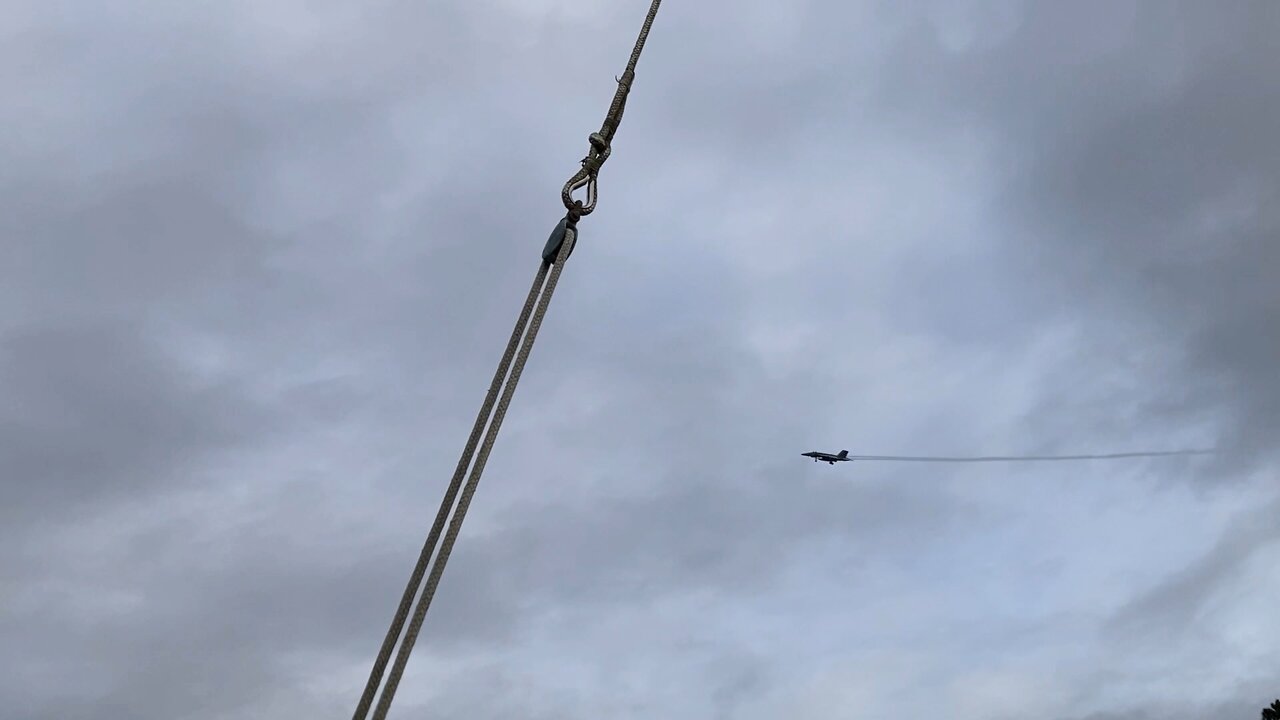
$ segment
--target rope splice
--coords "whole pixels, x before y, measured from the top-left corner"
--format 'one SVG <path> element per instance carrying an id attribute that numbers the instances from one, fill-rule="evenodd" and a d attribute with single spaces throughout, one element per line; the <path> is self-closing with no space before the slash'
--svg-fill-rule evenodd
<path id="1" fill-rule="evenodd" d="M 563 186 L 561 195 L 563 203 L 572 221 L 593 212 L 597 198 L 597 182 L 599 171 L 611 153 L 612 140 L 619 126 L 625 109 L 626 101 L 635 77 L 635 69 L 662 0 L 652 0 L 650 8 L 637 39 L 625 70 L 620 78 L 615 78 L 618 86 L 608 112 L 599 132 L 591 133 L 588 139 L 590 146 L 587 154 L 580 163 L 581 167 Z M 586 202 L 572 198 L 573 193 L 586 187 Z"/>
<path id="2" fill-rule="evenodd" d="M 509 406 L 565 264 L 577 241 L 577 221 L 595 209 L 598 171 L 611 152 L 611 141 L 619 125 L 634 75 L 634 69 L 661 1 L 653 1 L 600 133 L 590 135 L 591 150 L 581 163 L 582 169 L 563 186 L 562 198 L 568 214 L 557 225 L 544 247 L 535 278 L 437 514 L 376 659 L 352 720 L 366 720 L 373 707 L 373 720 L 385 720 L 410 656 Z M 572 199 L 572 192 L 586 186 L 587 202 Z M 443 534 L 443 542 L 428 575 L 427 567 Z M 384 686 L 383 677 L 394 651 L 395 658 Z"/>

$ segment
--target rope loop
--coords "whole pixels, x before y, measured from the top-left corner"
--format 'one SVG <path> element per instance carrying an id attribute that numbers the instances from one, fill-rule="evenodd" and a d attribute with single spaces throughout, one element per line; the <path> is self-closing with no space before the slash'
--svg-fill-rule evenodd
<path id="1" fill-rule="evenodd" d="M 581 168 L 562 187 L 562 203 L 571 214 L 576 212 L 578 217 L 588 215 L 595 209 L 597 194 L 598 173 L 611 153 L 611 142 L 620 124 L 625 109 L 626 101 L 635 77 L 635 68 L 660 4 L 661 0 L 651 0 L 651 5 L 626 67 L 621 77 L 615 77 L 618 87 L 600 131 L 589 135 L 590 150 L 581 162 Z M 585 202 L 573 199 L 573 193 L 585 187 L 586 191 Z"/>
<path id="2" fill-rule="evenodd" d="M 611 153 L 611 143 L 600 133 L 592 133 L 588 139 L 591 146 L 586 156 L 580 161 L 581 169 L 566 182 L 562 190 L 562 201 L 566 209 L 572 212 L 578 207 L 579 217 L 589 214 L 595 209 L 598 189 L 598 176 L 601 168 Z M 585 201 L 573 199 L 573 193 L 585 187 L 586 191 Z"/>

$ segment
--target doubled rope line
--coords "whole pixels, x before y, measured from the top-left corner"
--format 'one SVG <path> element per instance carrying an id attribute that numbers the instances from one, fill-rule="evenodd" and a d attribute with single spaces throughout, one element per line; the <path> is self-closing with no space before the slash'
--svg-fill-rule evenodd
<path id="1" fill-rule="evenodd" d="M 480 439 L 482 432 L 489 420 L 520 341 L 527 327 L 536 302 L 541 292 L 548 273 L 548 264 L 544 262 L 540 266 L 479 413 L 441 504 L 435 520 L 409 580 L 388 632 L 381 647 L 354 715 L 353 720 L 363 720 L 367 715 L 394 647 L 401 634 L 414 598 L 418 594 L 427 565 L 434 552 Z"/>
<path id="2" fill-rule="evenodd" d="M 545 259 L 538 275 L 547 279 L 537 299 L 537 305 L 510 371 L 510 376 L 498 402 L 493 418 L 462 492 L 438 555 L 392 666 L 387 682 L 373 715 L 374 720 L 384 720 L 387 714 L 454 545 L 522 373 L 547 310 L 564 265 L 576 241 L 576 228 L 568 226 L 554 262 L 547 274 L 548 263 Z"/>
<path id="3" fill-rule="evenodd" d="M 1215 454 L 1215 450 L 1178 450 L 1176 451 L 1132 452 L 1123 453 L 1049 456 L 987 456 L 965 457 L 927 456 L 902 456 L 852 455 L 848 456 L 849 460 L 913 462 L 943 462 L 954 463 L 979 462 L 1065 461 L 1114 459 L 1145 457 L 1181 456 Z"/>
<path id="4" fill-rule="evenodd" d="M 562 188 L 562 200 L 568 212 L 544 247 L 542 261 L 473 428 L 375 662 L 352 720 L 365 720 L 381 685 L 382 693 L 373 712 L 373 720 L 385 720 L 395 694 L 496 439 L 565 264 L 577 241 L 577 221 L 595 208 L 598 172 L 611 152 L 611 143 L 621 121 L 636 65 L 661 1 L 653 0 L 601 130 L 589 137 L 591 148 L 578 171 Z M 424 588 L 422 580 L 450 513 L 452 517 Z M 384 687 L 383 675 L 398 640 L 400 644 Z M 587 186 L 587 203 L 571 198 L 574 190 Z M 410 620 L 408 612 L 416 596 L 418 600 Z M 482 444 L 479 438 L 488 424 Z"/>

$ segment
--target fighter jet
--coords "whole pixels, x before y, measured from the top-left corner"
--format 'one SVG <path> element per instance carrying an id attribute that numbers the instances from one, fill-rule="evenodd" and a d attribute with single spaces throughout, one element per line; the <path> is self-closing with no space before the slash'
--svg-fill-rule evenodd
<path id="1" fill-rule="evenodd" d="M 852 459 L 848 457 L 848 450 L 842 450 L 836 455 L 819 451 L 813 451 L 801 454 L 803 456 L 813 458 L 815 462 L 824 461 L 833 466 L 837 462 L 848 461 Z"/>

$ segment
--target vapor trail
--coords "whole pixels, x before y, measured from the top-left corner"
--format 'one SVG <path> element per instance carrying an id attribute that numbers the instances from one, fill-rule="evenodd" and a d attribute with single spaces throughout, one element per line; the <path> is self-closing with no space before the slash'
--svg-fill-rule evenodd
<path id="1" fill-rule="evenodd" d="M 1094 460 L 1143 457 L 1178 456 L 1215 454 L 1216 450 L 1177 450 L 1173 451 L 1139 452 L 1104 454 L 1045 456 L 990 456 L 968 457 L 920 456 L 850 455 L 849 460 L 921 462 L 1004 462 Z"/>

